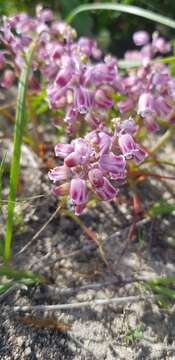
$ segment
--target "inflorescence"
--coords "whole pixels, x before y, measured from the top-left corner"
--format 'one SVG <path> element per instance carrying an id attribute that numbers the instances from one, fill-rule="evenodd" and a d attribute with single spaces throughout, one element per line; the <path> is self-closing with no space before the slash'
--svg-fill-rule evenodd
<path id="1" fill-rule="evenodd" d="M 0 67 L 1 71 L 0 86 L 6 88 L 11 87 L 19 76 L 25 60 L 25 55 L 34 38 L 38 40 L 30 71 L 29 80 L 29 90 L 33 93 L 39 93 L 44 83 L 46 91 L 46 99 L 51 110 L 62 110 L 62 126 L 68 136 L 75 139 L 66 144 L 56 144 L 54 154 L 62 160 L 62 164 L 49 171 L 49 177 L 54 183 L 53 192 L 57 197 L 69 195 L 77 215 L 83 211 L 89 199 L 94 198 L 107 201 L 111 200 L 118 194 L 119 188 L 126 180 L 128 162 L 131 161 L 138 165 L 144 160 L 146 153 L 142 146 L 136 141 L 137 130 L 141 126 L 152 132 L 159 130 L 159 119 L 165 120 L 171 124 L 175 123 L 175 108 L 174 104 L 175 90 L 175 81 L 168 66 L 159 60 L 161 56 L 171 51 L 170 43 L 155 32 L 151 38 L 147 32 L 141 31 L 134 33 L 133 40 L 139 50 L 126 51 L 125 61 L 139 61 L 139 66 L 129 68 L 123 72 L 119 71 L 118 62 L 114 56 L 108 55 L 103 58 L 102 53 L 95 40 L 84 37 L 77 38 L 76 31 L 64 22 L 55 19 L 52 12 L 38 6 L 35 18 L 23 13 L 8 17 L 4 17 L 0 30 L 1 49 L 0 54 Z"/>

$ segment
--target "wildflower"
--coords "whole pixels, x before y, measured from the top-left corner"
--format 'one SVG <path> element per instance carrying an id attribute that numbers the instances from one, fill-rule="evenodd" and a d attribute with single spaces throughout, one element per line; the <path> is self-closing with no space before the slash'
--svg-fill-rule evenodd
<path id="1" fill-rule="evenodd" d="M 88 177 L 90 182 L 93 187 L 98 188 L 103 186 L 104 182 L 103 173 L 100 169 L 96 168 L 91 169 L 88 173 Z"/>
<path id="2" fill-rule="evenodd" d="M 111 152 L 110 153 L 102 155 L 99 160 L 99 164 L 102 169 L 114 174 L 117 173 L 123 172 L 125 167 L 125 159 L 123 155 L 116 155 Z"/>
<path id="3" fill-rule="evenodd" d="M 140 46 L 147 44 L 149 41 L 149 34 L 145 31 L 138 31 L 134 33 L 133 36 L 133 40 L 135 44 L 135 45 Z"/>
<path id="4" fill-rule="evenodd" d="M 104 183 L 102 187 L 96 189 L 96 193 L 100 196 L 101 199 L 105 201 L 109 201 L 115 198 L 118 193 L 119 190 L 115 188 L 114 187 L 107 178 L 104 177 Z"/>
<path id="5" fill-rule="evenodd" d="M 84 180 L 80 178 L 74 178 L 76 179 L 72 179 L 70 185 L 70 196 L 72 200 L 75 205 L 81 205 L 86 203 L 87 201 L 87 196 L 88 190 L 86 184 Z"/>
<path id="6" fill-rule="evenodd" d="M 155 100 L 152 94 L 150 93 L 144 93 L 139 97 L 138 106 L 138 112 L 141 116 L 145 117 L 146 115 L 150 115 L 154 113 L 155 111 Z"/>
<path id="7" fill-rule="evenodd" d="M 49 171 L 48 175 L 51 181 L 52 179 L 54 183 L 59 181 L 63 181 L 68 179 L 70 177 L 71 173 L 70 169 L 68 169 L 70 168 L 64 165 L 61 166 L 57 167 L 56 167 L 53 169 Z"/>
<path id="8" fill-rule="evenodd" d="M 4 75 L 3 73 L 3 77 L 0 83 L 2 87 L 9 88 L 11 87 L 14 81 L 15 77 L 15 75 L 13 71 L 11 70 L 5 70 Z"/>
<path id="9" fill-rule="evenodd" d="M 137 163 L 135 164 L 140 164 L 144 159 L 146 155 L 145 151 L 140 148 L 138 144 L 135 143 L 131 135 L 129 134 L 124 134 L 120 136 L 118 140 L 120 148 L 123 154 L 126 159 L 132 159 Z"/>

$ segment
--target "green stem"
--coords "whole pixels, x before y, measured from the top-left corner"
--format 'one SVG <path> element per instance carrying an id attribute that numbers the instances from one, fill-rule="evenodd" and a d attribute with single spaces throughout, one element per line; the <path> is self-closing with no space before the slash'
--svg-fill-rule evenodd
<path id="1" fill-rule="evenodd" d="M 27 88 L 28 78 L 33 54 L 36 44 L 36 39 L 31 45 L 26 56 L 26 60 L 23 67 L 19 80 L 17 102 L 16 108 L 15 123 L 14 135 L 13 144 L 13 152 L 10 171 L 10 179 L 9 188 L 8 203 L 7 214 L 6 229 L 5 240 L 4 259 L 6 263 L 10 257 L 11 249 L 12 232 L 13 226 L 14 207 L 16 192 L 16 190 L 19 177 L 20 163 L 21 149 L 22 139 L 25 123 L 25 107 Z"/>
<path id="2" fill-rule="evenodd" d="M 163 135 L 160 139 L 158 143 L 154 146 L 152 148 L 150 151 L 151 155 L 152 154 L 156 152 L 170 139 L 173 135 L 175 130 L 172 128 L 170 129 L 168 129 Z"/>

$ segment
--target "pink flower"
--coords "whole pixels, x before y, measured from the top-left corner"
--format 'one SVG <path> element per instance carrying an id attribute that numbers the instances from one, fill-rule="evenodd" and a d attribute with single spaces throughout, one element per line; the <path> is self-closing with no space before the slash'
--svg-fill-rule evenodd
<path id="1" fill-rule="evenodd" d="M 55 168 L 49 171 L 48 175 L 51 181 L 52 179 L 54 183 L 58 181 L 62 181 L 66 180 L 70 178 L 71 172 L 69 168 L 67 166 L 63 165 L 61 166 L 55 167 Z"/>
<path id="2" fill-rule="evenodd" d="M 81 164 L 85 164 L 89 159 L 92 152 L 92 148 L 84 139 L 80 138 L 77 139 L 72 141 L 72 145 L 74 146 L 74 151 L 80 155 L 81 159 Z"/>
<path id="3" fill-rule="evenodd" d="M 101 63 L 93 66 L 89 66 L 85 76 L 86 76 L 86 83 L 91 82 L 93 81 L 94 83 L 99 84 L 103 83 L 104 82 L 111 83 L 115 80 L 117 71 L 116 70 L 116 63 L 113 63 L 111 67 L 111 63 Z"/>
<path id="4" fill-rule="evenodd" d="M 70 81 L 72 76 L 72 72 L 71 68 L 67 67 L 65 68 L 64 69 L 59 71 L 58 76 L 57 76 L 55 81 L 56 85 L 60 86 L 58 87 L 63 87 L 67 85 Z"/>
<path id="5" fill-rule="evenodd" d="M 102 187 L 96 189 L 97 194 L 99 195 L 102 200 L 109 201 L 113 199 L 118 193 L 119 190 L 114 188 L 112 184 L 110 183 L 108 179 L 104 177 L 104 183 Z"/>
<path id="6" fill-rule="evenodd" d="M 94 97 L 94 101 L 95 105 L 101 108 L 107 109 L 112 107 L 113 105 L 113 98 L 112 100 L 111 95 L 112 89 L 108 87 L 103 86 L 96 90 Z"/>
<path id="7" fill-rule="evenodd" d="M 0 69 L 4 69 L 3 68 L 6 63 L 5 56 L 4 55 L 4 51 L 0 50 Z"/>
<path id="8" fill-rule="evenodd" d="M 120 113 L 122 113 L 122 114 L 130 111 L 131 110 L 132 110 L 134 104 L 132 99 L 130 98 L 126 98 L 126 99 L 119 101 L 117 105 L 118 105 L 118 110 L 119 108 Z"/>
<path id="9" fill-rule="evenodd" d="M 111 151 L 110 153 L 101 155 L 99 162 L 99 164 L 102 169 L 111 173 L 118 173 L 123 172 L 126 164 L 125 159 L 123 155 L 114 155 Z"/>
<path id="10" fill-rule="evenodd" d="M 5 70 L 4 75 L 3 73 L 3 77 L 0 84 L 1 84 L 2 87 L 9 88 L 12 86 L 15 78 L 15 74 L 14 71 L 10 70 Z"/>
<path id="11" fill-rule="evenodd" d="M 131 118 L 124 120 L 121 124 L 121 130 L 125 133 L 131 134 L 131 135 L 135 133 L 137 129 L 137 125 L 136 124 L 132 119 L 133 118 Z"/>
<path id="12" fill-rule="evenodd" d="M 148 116 L 143 119 L 144 123 L 144 124 L 149 131 L 151 132 L 155 132 L 159 130 L 160 128 L 159 124 L 157 123 L 153 117 L 149 116 Z"/>
<path id="13" fill-rule="evenodd" d="M 103 174 L 102 171 L 96 168 L 89 170 L 88 177 L 90 182 L 93 187 L 98 188 L 103 186 L 104 182 Z"/>
<path id="14" fill-rule="evenodd" d="M 141 116 L 145 117 L 145 116 L 153 114 L 155 111 L 155 100 L 152 94 L 147 92 L 148 93 L 144 93 L 139 97 L 138 106 L 138 112 Z"/>
<path id="15" fill-rule="evenodd" d="M 139 145 L 135 143 L 131 135 L 129 134 L 123 134 L 125 135 L 121 135 L 118 140 L 120 148 L 122 152 L 126 159 L 132 159 L 138 164 L 140 164 L 144 159 L 146 154 L 144 150 L 140 149 Z"/>
<path id="16" fill-rule="evenodd" d="M 153 46 L 156 51 L 161 53 L 163 54 L 169 52 L 171 50 L 171 46 L 170 43 L 167 42 L 164 38 L 160 37 L 155 37 L 157 38 L 153 39 Z"/>
<path id="17" fill-rule="evenodd" d="M 74 151 L 74 147 L 70 144 L 57 144 L 55 147 L 55 155 L 63 159 L 67 156 L 72 152 Z"/>
<path id="18" fill-rule="evenodd" d="M 140 46 L 142 46 L 148 43 L 149 41 L 149 34 L 145 31 L 138 31 L 134 33 L 133 36 L 133 40 L 135 44 L 135 45 Z"/>
<path id="19" fill-rule="evenodd" d="M 76 151 L 74 151 L 68 155 L 64 160 L 64 164 L 69 167 L 73 167 L 78 165 L 82 163 L 81 162 L 82 157 L 80 153 Z"/>
<path id="20" fill-rule="evenodd" d="M 97 135 L 99 135 L 98 142 L 99 147 L 100 151 L 100 155 L 102 155 L 107 152 L 108 152 L 111 145 L 111 137 L 107 134 L 105 132 L 101 132 Z"/>
<path id="21" fill-rule="evenodd" d="M 74 102 L 74 106 L 75 110 L 76 110 L 81 114 L 86 114 L 88 110 L 89 110 L 92 105 L 92 95 L 90 91 L 85 88 L 83 88 L 82 86 L 77 88 L 74 91 L 74 98 L 75 98 Z"/>
<path id="22" fill-rule="evenodd" d="M 64 196 L 69 194 L 70 184 L 71 183 L 66 183 L 68 182 L 64 183 L 58 186 L 53 186 L 53 189 L 52 190 L 54 195 L 59 196 L 57 197 L 61 196 Z"/>
<path id="23" fill-rule="evenodd" d="M 86 184 L 86 183 L 83 179 L 77 178 L 71 180 L 70 189 L 70 196 L 72 200 L 75 205 L 81 205 L 86 203 L 87 201 L 87 196 L 88 190 Z"/>

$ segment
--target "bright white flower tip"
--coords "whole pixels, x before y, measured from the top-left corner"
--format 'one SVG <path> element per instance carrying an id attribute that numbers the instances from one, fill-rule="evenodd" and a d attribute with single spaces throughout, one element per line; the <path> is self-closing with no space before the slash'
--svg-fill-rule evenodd
<path id="1" fill-rule="evenodd" d="M 55 167 L 55 168 L 49 171 L 48 175 L 51 181 L 52 179 L 54 183 L 58 181 L 62 181 L 66 180 L 70 178 L 71 172 L 69 168 L 67 166 L 63 165 L 61 166 Z"/>

